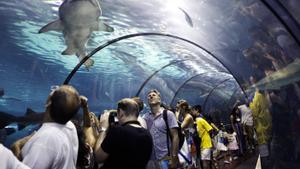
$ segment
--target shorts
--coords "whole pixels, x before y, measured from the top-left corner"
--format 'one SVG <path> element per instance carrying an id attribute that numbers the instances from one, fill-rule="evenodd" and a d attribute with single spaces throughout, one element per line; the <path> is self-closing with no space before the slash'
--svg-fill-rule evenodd
<path id="1" fill-rule="evenodd" d="M 202 149 L 201 152 L 201 160 L 211 160 L 211 155 L 212 149 L 210 148 L 205 148 L 207 149 Z"/>

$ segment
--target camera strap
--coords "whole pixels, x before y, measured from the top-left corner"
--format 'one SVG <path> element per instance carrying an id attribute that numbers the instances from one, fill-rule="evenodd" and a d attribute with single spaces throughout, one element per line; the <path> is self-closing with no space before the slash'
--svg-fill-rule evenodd
<path id="1" fill-rule="evenodd" d="M 136 124 L 140 126 L 142 125 L 137 121 L 135 120 L 131 120 L 133 121 L 128 121 L 121 125 L 124 126 L 130 124 Z"/>

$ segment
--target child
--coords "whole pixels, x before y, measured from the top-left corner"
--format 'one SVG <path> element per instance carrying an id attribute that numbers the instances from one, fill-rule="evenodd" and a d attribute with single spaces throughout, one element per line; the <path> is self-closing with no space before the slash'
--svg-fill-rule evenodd
<path id="1" fill-rule="evenodd" d="M 218 141 L 216 147 L 219 152 L 220 150 L 220 156 L 224 158 L 224 162 L 225 164 L 229 164 L 228 154 L 228 150 L 227 146 L 228 142 L 227 136 L 228 134 L 225 129 L 225 127 L 223 123 L 221 123 L 221 131 L 220 129 L 217 136 L 218 140 L 217 138 Z"/>
<path id="2" fill-rule="evenodd" d="M 238 144 L 236 137 L 237 134 L 236 133 L 231 126 L 228 130 L 227 137 L 229 143 L 228 143 L 227 147 L 230 155 L 229 162 L 231 162 L 233 157 L 234 161 L 235 160 L 239 157 L 235 156 L 238 149 L 239 149 Z"/>

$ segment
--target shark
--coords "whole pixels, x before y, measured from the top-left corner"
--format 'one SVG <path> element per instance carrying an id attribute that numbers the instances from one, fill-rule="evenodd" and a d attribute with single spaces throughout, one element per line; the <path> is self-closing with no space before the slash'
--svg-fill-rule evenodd
<path id="1" fill-rule="evenodd" d="M 5 127 L 9 124 L 16 122 L 21 126 L 26 126 L 29 124 L 35 124 L 40 123 L 43 121 L 44 115 L 46 113 L 42 112 L 37 112 L 31 109 L 32 108 L 27 108 L 27 109 L 24 115 L 20 116 L 16 116 L 14 115 L 10 112 L 0 111 L 0 129 L 1 129 Z"/>
<path id="2" fill-rule="evenodd" d="M 15 97 L 7 96 L 5 94 L 5 90 L 4 89 L 0 87 L 0 99 L 12 100 L 17 101 L 23 101 Z"/>
<path id="3" fill-rule="evenodd" d="M 53 31 L 62 32 L 64 37 L 65 43 L 67 47 L 61 54 L 64 55 L 76 55 L 80 61 L 87 55 L 86 44 L 90 38 L 93 31 L 100 31 L 113 32 L 114 30 L 113 28 L 105 23 L 98 18 L 102 15 L 102 11 L 98 0 L 64 0 L 60 6 L 58 11 L 59 13 L 59 18 L 49 23 L 41 28 L 38 33 L 44 33 L 49 31 Z M 93 59 L 88 59 L 84 64 L 88 70 L 94 63 Z"/>

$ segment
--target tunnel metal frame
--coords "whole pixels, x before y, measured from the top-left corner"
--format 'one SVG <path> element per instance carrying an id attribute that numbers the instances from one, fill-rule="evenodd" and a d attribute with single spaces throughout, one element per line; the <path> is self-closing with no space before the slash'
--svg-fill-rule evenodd
<path id="1" fill-rule="evenodd" d="M 181 63 L 182 62 L 196 60 L 194 59 L 182 59 L 184 60 L 180 60 L 172 62 L 171 62 L 163 66 L 159 69 L 152 73 L 143 83 L 139 89 L 135 96 L 137 97 L 141 94 L 140 93 L 144 87 L 149 81 L 153 77 L 158 73 L 165 68 L 166 68 L 177 63 Z M 217 71 L 219 72 L 230 73 L 223 71 Z M 208 73 L 210 72 L 206 72 L 204 73 Z M 215 71 L 210 71 L 213 72 Z"/>
<path id="2" fill-rule="evenodd" d="M 231 80 L 231 78 L 228 78 L 222 81 L 212 88 L 208 95 L 205 99 L 203 103 L 203 110 L 205 110 L 208 99 L 215 89 L 224 83 L 229 80 Z"/>
<path id="3" fill-rule="evenodd" d="M 192 59 L 183 59 L 185 60 L 180 60 L 172 62 L 170 62 L 170 63 L 163 66 L 159 69 L 154 72 L 144 81 L 135 95 L 137 98 L 144 87 L 149 81 L 153 77 L 158 73 L 165 68 L 167 68 L 167 67 L 172 65 L 178 63 L 190 60 Z"/>
<path id="4" fill-rule="evenodd" d="M 233 96 L 237 95 L 236 94 L 239 90 L 238 89 L 240 88 L 237 88 L 232 94 L 228 100 L 226 104 L 229 110 L 233 108 L 230 106 L 229 106 L 231 99 L 232 101 Z"/>
<path id="5" fill-rule="evenodd" d="M 260 0 L 265 6 L 278 20 L 285 28 L 287 31 L 293 38 L 296 42 L 299 47 L 300 45 L 300 34 L 299 25 L 291 15 L 286 9 L 281 2 L 266 0 Z M 281 14 L 285 14 L 287 16 L 281 16 Z M 288 18 L 290 19 L 285 19 Z"/>
<path id="6" fill-rule="evenodd" d="M 177 36 L 171 34 L 163 33 L 150 32 L 146 32 L 144 33 L 137 33 L 125 35 L 108 41 L 105 43 L 99 46 L 92 51 L 79 62 L 69 74 L 63 83 L 64 84 L 68 84 L 71 79 L 77 71 L 82 65 L 84 63 L 96 53 L 106 47 L 112 44 L 122 40 L 140 36 L 163 36 L 172 38 L 186 42 L 195 46 L 201 49 L 218 61 L 233 77 L 236 81 L 244 93 L 247 98 L 249 97 L 247 95 L 241 84 L 237 78 L 233 73 L 217 56 L 207 49 L 196 43 L 187 39 Z"/>
<path id="7" fill-rule="evenodd" d="M 297 27 L 299 30 L 300 28 L 300 27 L 299 23 L 292 13 L 291 13 L 287 7 L 283 4 L 281 0 L 277 0 L 276 3 L 278 3 L 278 4 L 282 9 L 288 16 L 288 17 L 292 18 L 291 19 Z"/>
<path id="8" fill-rule="evenodd" d="M 195 75 L 184 81 L 184 83 L 180 85 L 180 86 L 176 91 L 174 94 L 174 95 L 171 101 L 170 105 L 173 105 L 173 103 L 177 95 L 182 88 L 190 81 L 196 77 L 203 75 L 204 74 L 211 73 L 213 72 L 202 72 L 204 73 L 200 73 Z M 228 72 L 220 71 L 218 72 L 214 72 L 217 73 L 225 73 L 230 74 Z"/>

